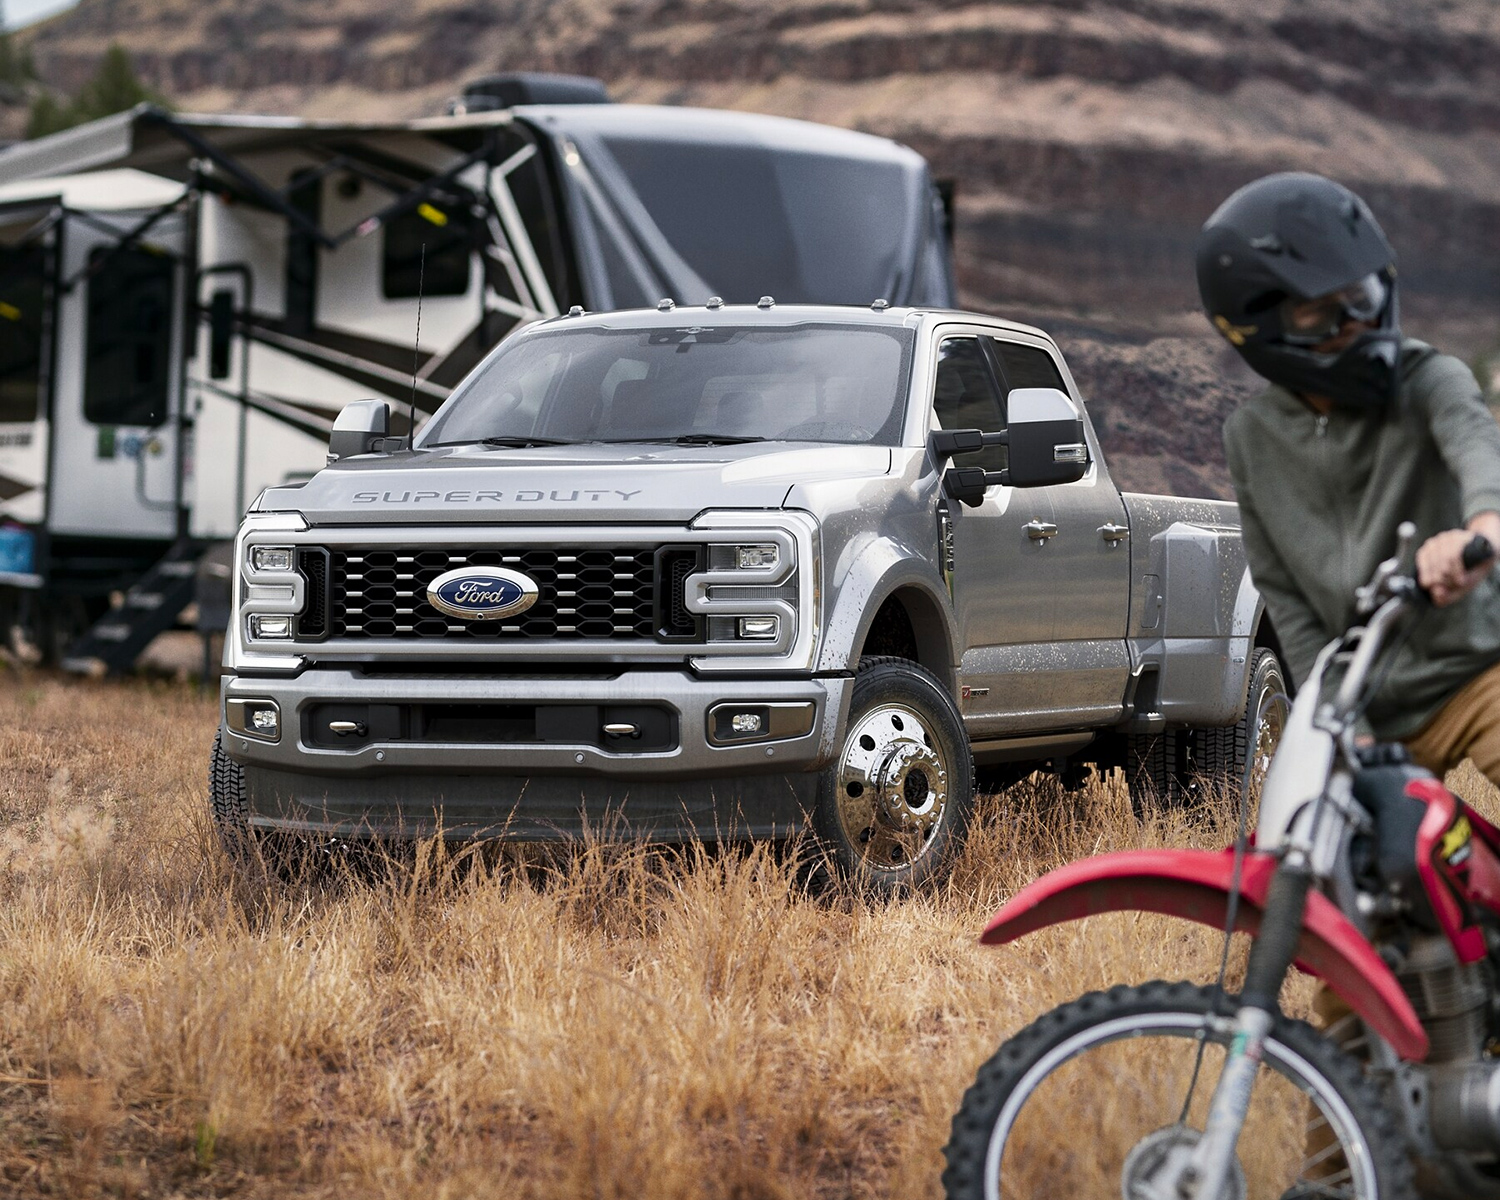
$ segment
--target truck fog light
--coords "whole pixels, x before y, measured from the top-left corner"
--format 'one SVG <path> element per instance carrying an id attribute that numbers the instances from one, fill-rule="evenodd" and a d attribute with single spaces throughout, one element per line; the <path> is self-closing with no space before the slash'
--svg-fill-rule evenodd
<path id="1" fill-rule="evenodd" d="M 267 699 L 251 699 L 232 697 L 225 702 L 225 724 L 229 730 L 247 737 L 270 742 L 278 742 L 280 734 L 279 708 L 275 701 Z"/>
<path id="2" fill-rule="evenodd" d="M 716 706 L 710 714 L 710 736 L 713 743 L 723 745 L 737 742 L 762 740 L 770 731 L 770 712 L 769 707 L 729 703 Z"/>
<path id="3" fill-rule="evenodd" d="M 260 640 L 290 640 L 292 617 L 284 615 L 266 615 L 256 614 L 249 617 L 250 638 Z"/>
<path id="4" fill-rule="evenodd" d="M 293 568 L 293 548 L 287 547 L 255 545 L 250 548 L 250 559 L 252 568 L 258 572 L 290 572 Z"/>
<path id="5" fill-rule="evenodd" d="M 714 705 L 708 712 L 708 737 L 710 744 L 717 746 L 784 740 L 806 736 L 812 731 L 817 707 L 812 701 L 781 701 L 766 703 L 743 702 L 731 700 Z"/>
<path id="6" fill-rule="evenodd" d="M 748 616 L 738 618 L 738 637 L 742 640 L 775 640 L 779 635 L 779 616 Z"/>
<path id="7" fill-rule="evenodd" d="M 757 569 L 771 569 L 779 564 L 779 547 L 775 544 L 755 544 L 735 546 L 735 567 L 742 570 Z"/>

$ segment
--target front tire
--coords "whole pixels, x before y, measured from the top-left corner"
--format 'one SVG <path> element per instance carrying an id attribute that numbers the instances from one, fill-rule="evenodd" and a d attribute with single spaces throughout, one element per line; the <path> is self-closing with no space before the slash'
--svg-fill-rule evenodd
<path id="1" fill-rule="evenodd" d="M 948 1200 L 993 1200 L 1013 1196 L 1116 1197 L 1149 1188 L 1168 1154 L 1195 1141 L 1224 1056 L 1220 1049 L 1203 1054 L 1201 1074 L 1193 1074 L 1200 1043 L 1223 1048 L 1234 1034 L 1227 1018 L 1237 1003 L 1208 987 L 1158 981 L 1084 996 L 1049 1012 L 1011 1038 L 980 1069 L 953 1119 L 943 1183 Z M 1397 1123 L 1357 1061 L 1306 1023 L 1278 1015 L 1265 1046 L 1264 1065 L 1239 1145 L 1239 1195 L 1347 1196 L 1350 1200 L 1412 1200 L 1412 1172 Z M 1327 1144 L 1330 1129 L 1339 1149 L 1312 1151 L 1308 1147 Z"/>
<path id="2" fill-rule="evenodd" d="M 241 863 L 254 860 L 256 844 L 249 816 L 249 806 L 245 791 L 243 768 L 228 755 L 223 746 L 223 727 L 216 734 L 210 756 L 209 771 L 209 796 L 213 823 L 223 849 L 232 860 Z"/>
<path id="3" fill-rule="evenodd" d="M 886 895 L 922 886 L 943 878 L 961 846 L 972 810 L 973 768 L 968 741 L 957 706 L 941 682 L 914 662 L 891 658 L 866 658 L 860 663 L 854 683 L 850 713 L 838 753 L 823 775 L 814 816 L 815 830 L 842 875 Z"/>

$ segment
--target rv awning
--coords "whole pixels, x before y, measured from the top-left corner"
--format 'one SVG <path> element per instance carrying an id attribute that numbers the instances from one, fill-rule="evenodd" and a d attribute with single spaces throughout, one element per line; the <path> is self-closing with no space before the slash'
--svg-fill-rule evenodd
<path id="1" fill-rule="evenodd" d="M 200 139 L 225 156 L 234 157 L 269 150 L 306 147 L 310 142 L 395 133 L 413 133 L 443 142 L 461 153 L 480 148 L 486 132 L 513 121 L 508 110 L 390 122 L 342 122 L 268 116 L 168 114 L 147 104 L 134 109 L 0 151 L 0 186 L 24 180 L 128 167 L 173 179 L 188 180 L 196 152 L 190 141 Z"/>
<path id="2" fill-rule="evenodd" d="M 186 191 L 186 185 L 127 168 L 56 177 L 29 179 L 0 185 L 0 208 L 29 202 L 58 203 L 68 208 L 92 212 L 131 212 L 151 210 L 175 203 Z"/>

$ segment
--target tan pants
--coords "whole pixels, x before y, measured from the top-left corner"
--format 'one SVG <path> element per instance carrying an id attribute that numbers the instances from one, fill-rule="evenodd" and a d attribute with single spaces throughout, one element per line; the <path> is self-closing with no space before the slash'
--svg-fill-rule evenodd
<path id="1" fill-rule="evenodd" d="M 1473 761 L 1477 769 L 1493 783 L 1500 787 L 1500 663 L 1473 679 L 1454 695 L 1425 727 L 1405 743 L 1414 761 L 1441 778 L 1467 758 Z"/>

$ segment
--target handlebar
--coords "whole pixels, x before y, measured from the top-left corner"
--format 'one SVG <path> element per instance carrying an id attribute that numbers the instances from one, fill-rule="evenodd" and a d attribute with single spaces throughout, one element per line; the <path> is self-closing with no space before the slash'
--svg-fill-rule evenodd
<path id="1" fill-rule="evenodd" d="M 1384 649 L 1391 630 L 1414 607 L 1431 605 L 1431 596 L 1405 568 L 1415 546 L 1416 528 L 1411 522 L 1403 522 L 1398 531 L 1399 544 L 1396 554 L 1378 565 L 1369 583 L 1357 591 L 1358 612 L 1371 615 L 1364 628 L 1349 631 L 1358 637 L 1337 693 L 1330 716 L 1337 723 L 1354 715 L 1373 665 Z M 1473 570 L 1496 558 L 1496 549 L 1484 535 L 1476 533 L 1463 548 L 1461 559 L 1465 570 Z M 1350 634 L 1346 634 L 1341 640 L 1347 647 Z"/>
<path id="2" fill-rule="evenodd" d="M 1496 555 L 1496 550 L 1487 537 L 1476 532 L 1466 545 L 1462 553 L 1462 564 L 1466 570 L 1472 570 L 1494 559 Z"/>

